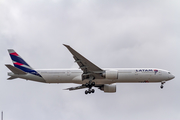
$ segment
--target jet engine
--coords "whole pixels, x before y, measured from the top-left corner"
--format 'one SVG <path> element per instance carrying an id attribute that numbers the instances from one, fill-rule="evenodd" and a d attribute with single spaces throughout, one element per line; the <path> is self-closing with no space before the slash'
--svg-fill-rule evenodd
<path id="1" fill-rule="evenodd" d="M 116 92 L 116 85 L 108 85 L 106 84 L 101 87 L 99 89 L 105 92 L 112 93 Z"/>
<path id="2" fill-rule="evenodd" d="M 105 77 L 105 79 L 118 79 L 118 71 L 116 70 L 106 70 L 104 74 L 103 72 L 103 77 Z"/>

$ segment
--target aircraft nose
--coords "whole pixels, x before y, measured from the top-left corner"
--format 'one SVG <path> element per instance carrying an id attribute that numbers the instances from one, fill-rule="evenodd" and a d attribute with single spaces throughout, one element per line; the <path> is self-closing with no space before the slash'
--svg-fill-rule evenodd
<path id="1" fill-rule="evenodd" d="M 174 79 L 176 77 L 174 75 L 170 75 L 169 77 L 170 79 Z"/>

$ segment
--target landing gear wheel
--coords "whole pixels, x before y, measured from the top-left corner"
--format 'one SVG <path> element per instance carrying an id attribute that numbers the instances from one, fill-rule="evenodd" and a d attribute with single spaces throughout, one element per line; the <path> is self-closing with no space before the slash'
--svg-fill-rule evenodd
<path id="1" fill-rule="evenodd" d="M 91 94 L 91 90 L 89 88 L 88 93 Z"/>
<path id="2" fill-rule="evenodd" d="M 165 82 L 166 81 L 162 81 L 161 84 L 160 88 L 163 89 L 164 86 L 163 86 Z"/>
<path id="3" fill-rule="evenodd" d="M 89 89 L 85 91 L 85 94 L 90 94 L 95 92 L 95 90 L 93 89 Z"/>
<path id="4" fill-rule="evenodd" d="M 84 85 L 87 87 L 90 85 L 87 83 Z"/>
<path id="5" fill-rule="evenodd" d="M 90 91 L 93 93 L 96 91 L 93 89 Z"/>
<path id="6" fill-rule="evenodd" d="M 95 82 L 92 82 L 91 85 L 94 86 L 95 86 Z"/>
<path id="7" fill-rule="evenodd" d="M 85 94 L 88 94 L 88 91 L 86 89 Z"/>

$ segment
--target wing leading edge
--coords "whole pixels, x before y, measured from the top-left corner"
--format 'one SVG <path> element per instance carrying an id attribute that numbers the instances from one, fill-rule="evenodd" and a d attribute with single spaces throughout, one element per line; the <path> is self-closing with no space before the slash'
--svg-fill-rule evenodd
<path id="1" fill-rule="evenodd" d="M 95 79 L 103 79 L 104 77 L 102 75 L 104 71 L 105 70 L 103 70 L 97 66 L 87 59 L 72 48 L 68 45 L 63 44 L 71 53 L 72 54 L 74 59 L 75 59 L 75 61 L 79 66 L 79 67 L 83 72 L 82 77 L 83 81 L 85 79 L 92 79 L 90 78 Z"/>

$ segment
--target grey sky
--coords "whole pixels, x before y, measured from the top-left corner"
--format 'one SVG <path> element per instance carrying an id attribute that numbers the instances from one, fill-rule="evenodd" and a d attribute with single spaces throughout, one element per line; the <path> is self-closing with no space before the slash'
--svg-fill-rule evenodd
<path id="1" fill-rule="evenodd" d="M 0 60 L 0 70 L 1 74 L 0 79 L 0 111 L 4 110 L 4 120 L 47 120 L 51 119 L 56 120 L 85 120 L 95 119 L 114 120 L 118 120 L 122 119 L 129 120 L 180 120 L 180 99 L 179 94 L 180 90 L 179 73 L 180 59 L 179 55 L 180 35 L 180 11 L 179 7 L 180 3 L 178 0 L 152 1 L 108 0 L 67 0 L 31 0 L 27 1 L 19 0 L 15 1 L 11 0 L 0 0 L 0 54 L 2 57 Z M 73 86 L 77 84 L 43 84 L 19 79 L 11 81 L 7 81 L 7 73 L 9 70 L 3 65 L 6 63 L 12 63 L 7 52 L 7 48 L 13 48 L 34 68 L 65 68 L 78 67 L 74 64 L 74 60 L 68 50 L 62 44 L 66 43 L 70 45 L 79 52 L 100 67 L 152 67 L 165 69 L 171 71 L 176 77 L 175 79 L 166 83 L 163 90 L 160 89 L 160 83 L 150 84 L 117 84 L 117 92 L 114 94 L 108 94 L 96 89 L 96 93 L 91 95 L 84 95 L 84 90 L 69 92 L 62 89 Z"/>

